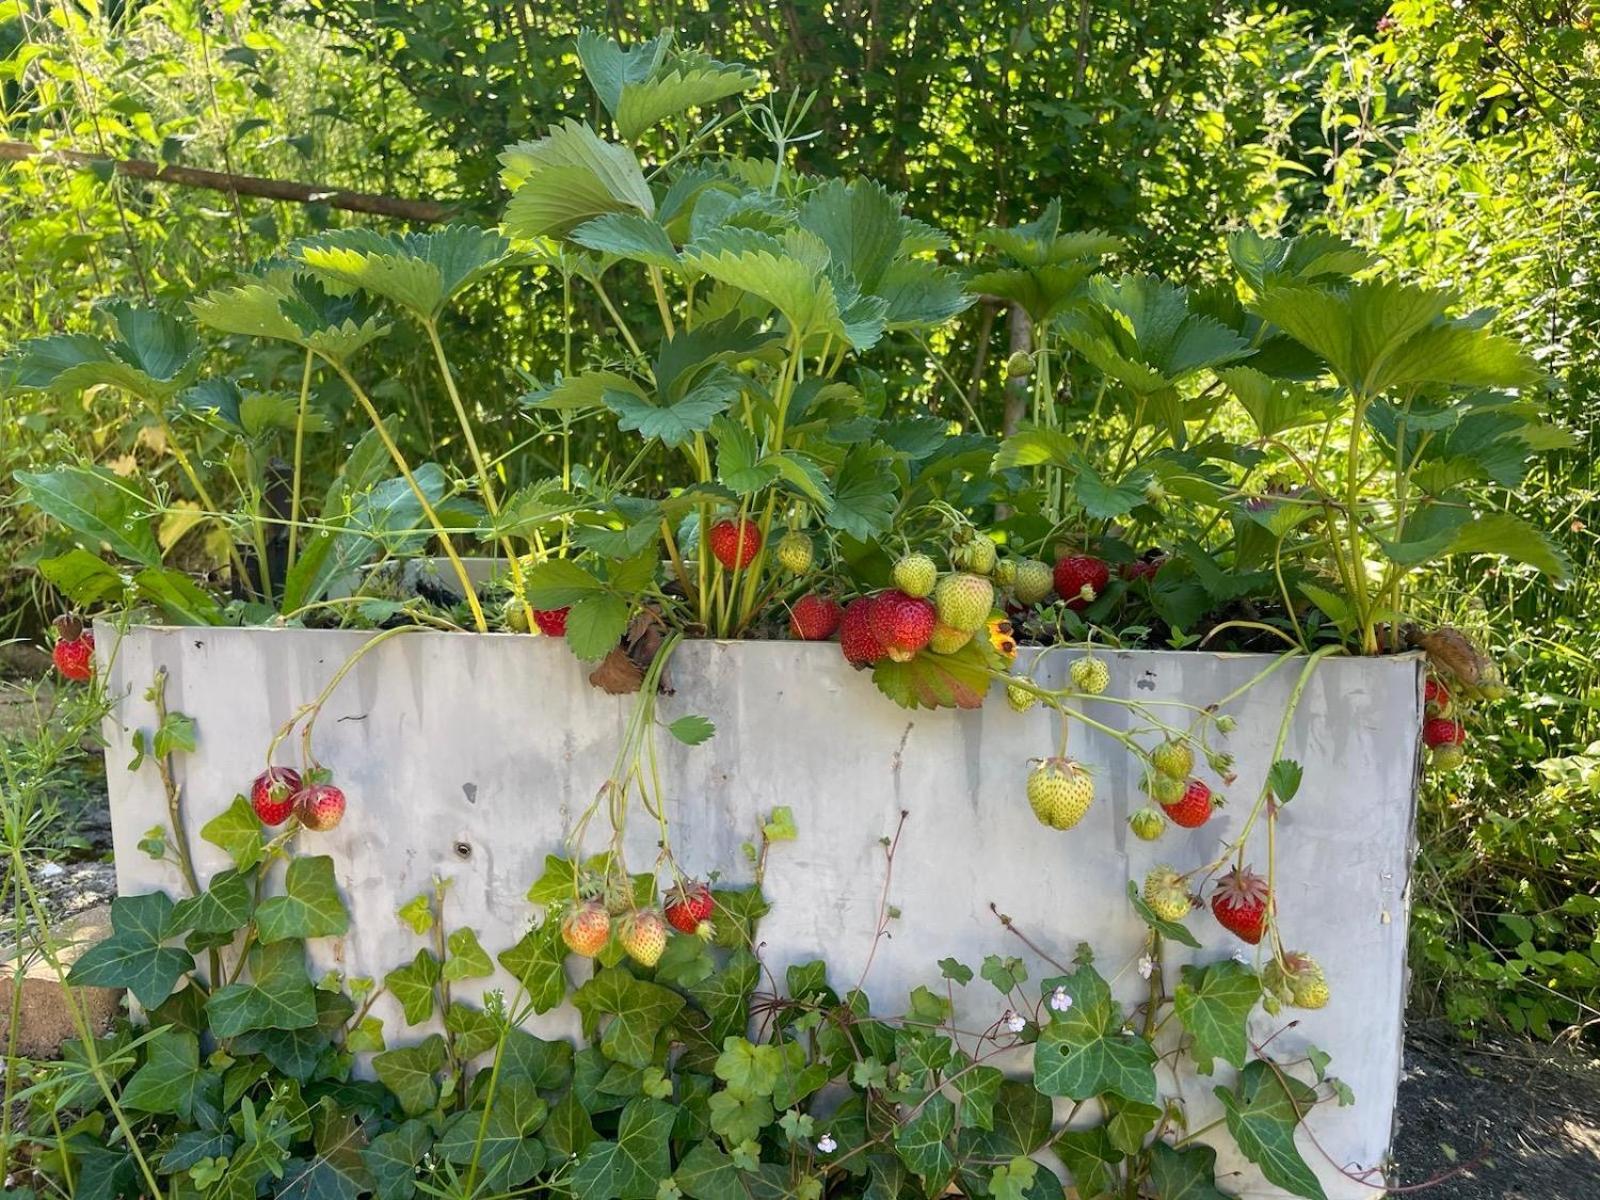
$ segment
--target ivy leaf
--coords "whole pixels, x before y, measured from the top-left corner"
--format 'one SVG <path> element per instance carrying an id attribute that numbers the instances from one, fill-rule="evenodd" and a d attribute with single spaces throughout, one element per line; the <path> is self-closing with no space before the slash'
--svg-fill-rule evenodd
<path id="1" fill-rule="evenodd" d="M 963 1061 L 954 1082 L 962 1097 L 961 1115 L 964 1127 L 990 1132 L 994 1127 L 995 1109 L 1004 1079 L 1003 1073 L 995 1067 Z"/>
<path id="2" fill-rule="evenodd" d="M 288 1166 L 276 1195 L 301 1200 L 355 1200 L 372 1189 L 373 1183 L 363 1155 L 368 1141 L 362 1123 L 354 1113 L 342 1112 L 333 1097 L 322 1097 L 312 1112 L 312 1139 L 315 1153 L 310 1159 L 296 1160 Z"/>
<path id="3" fill-rule="evenodd" d="M 1116 1168 L 1125 1156 L 1113 1144 L 1107 1131 L 1102 1125 L 1090 1128 L 1069 1131 L 1054 1143 L 1056 1152 L 1070 1173 L 1078 1195 L 1087 1198 L 1114 1195 L 1118 1189 L 1119 1174 Z"/>
<path id="4" fill-rule="evenodd" d="M 447 1126 L 435 1149 L 445 1160 L 462 1166 L 477 1159 L 488 1191 L 499 1192 L 517 1189 L 538 1173 L 545 1163 L 545 1145 L 533 1136 L 546 1119 L 548 1106 L 532 1085 L 522 1078 L 504 1080 L 487 1111 L 473 1108 L 457 1114 Z"/>
<path id="5" fill-rule="evenodd" d="M 738 1171 L 731 1158 L 711 1140 L 696 1143 L 679 1163 L 673 1175 L 683 1193 L 693 1200 L 747 1200 L 747 1193 Z"/>
<path id="6" fill-rule="evenodd" d="M 213 1032 L 220 1037 L 232 1037 L 245 1032 L 269 1028 L 291 1030 L 313 1026 L 317 1020 L 316 995 L 306 970 L 303 944 L 298 939 L 259 945 L 250 955 L 251 982 L 230 984 L 219 989 L 207 1000 L 206 1008 Z"/>
<path id="7" fill-rule="evenodd" d="M 910 709 L 947 707 L 970 709 L 980 708 L 992 680 L 987 653 L 979 638 L 975 637 L 954 654 L 937 654 L 929 650 L 922 651 L 905 663 L 885 658 L 872 669 L 873 682 L 881 692 L 901 707 Z"/>
<path id="8" fill-rule="evenodd" d="M 598 1138 L 589 1114 L 574 1091 L 569 1090 L 552 1107 L 539 1136 L 552 1154 L 562 1159 L 567 1159 L 580 1154 Z"/>
<path id="9" fill-rule="evenodd" d="M 756 1141 L 765 1127 L 773 1122 L 775 1114 L 771 1100 L 766 1095 L 753 1095 L 731 1088 L 716 1092 L 709 1097 L 708 1105 L 711 1128 L 731 1146 Z"/>
<path id="10" fill-rule="evenodd" d="M 748 1021 L 750 996 L 758 983 L 760 970 L 759 962 L 749 951 L 741 948 L 731 954 L 723 970 L 688 988 L 690 996 L 711 1021 L 706 1034 L 714 1046 L 721 1044 L 724 1039 L 744 1030 Z"/>
<path id="11" fill-rule="evenodd" d="M 492 975 L 494 967 L 489 955 L 482 947 L 474 930 L 470 928 L 460 928 L 450 934 L 447 943 L 448 955 L 443 967 L 443 979 L 453 982 L 471 978 L 480 978 Z"/>
<path id="12" fill-rule="evenodd" d="M 111 907 L 112 935 L 88 949 L 71 967 L 66 981 L 73 986 L 96 986 L 128 989 L 145 1009 L 154 1008 L 166 1000 L 182 977 L 194 969 L 194 957 L 186 950 L 162 944 L 176 933 L 173 901 L 162 892 L 113 899 Z"/>
<path id="13" fill-rule="evenodd" d="M 201 838 L 225 851 L 233 861 L 236 870 L 242 873 L 248 871 L 261 861 L 264 846 L 261 824 L 248 799 L 238 794 L 229 807 L 206 823 L 201 830 Z"/>
<path id="14" fill-rule="evenodd" d="M 999 955 L 987 955 L 980 970 L 982 977 L 993 985 L 1003 995 L 1007 995 L 1015 988 L 1028 979 L 1027 968 L 1020 958 L 1012 957 L 1001 958 Z"/>
<path id="15" fill-rule="evenodd" d="M 1251 969 L 1230 958 L 1201 967 L 1186 965 L 1182 968 L 1181 981 L 1174 994 L 1175 1010 L 1181 1022 L 1194 1039 L 1193 1051 L 1197 1068 L 1202 1074 L 1211 1074 L 1215 1058 L 1221 1058 L 1236 1067 L 1244 1067 L 1248 1044 L 1245 1024 L 1261 993 L 1260 981 Z"/>
<path id="16" fill-rule="evenodd" d="M 1143 1146 L 1145 1140 L 1164 1111 L 1159 1106 L 1126 1101 L 1113 1096 L 1105 1099 L 1104 1104 L 1106 1119 L 1105 1129 L 1110 1140 L 1117 1149 L 1130 1156 L 1137 1154 Z"/>
<path id="17" fill-rule="evenodd" d="M 1151 1145 L 1149 1164 L 1150 1181 L 1155 1190 L 1156 1200 L 1231 1200 L 1215 1186 L 1216 1152 L 1212 1147 L 1198 1144 L 1179 1149 L 1159 1140 Z"/>
<path id="18" fill-rule="evenodd" d="M 244 927 L 254 911 L 254 895 L 250 883 L 237 870 L 229 868 L 217 873 L 210 881 L 207 891 L 196 897 L 187 898 L 176 903 L 173 915 L 173 932 L 192 931 L 204 934 L 231 934 Z"/>
<path id="19" fill-rule="evenodd" d="M 377 1200 L 410 1200 L 416 1193 L 415 1183 L 417 1167 L 435 1140 L 423 1120 L 406 1120 L 394 1130 L 378 1135 L 361 1153 L 372 1178 Z"/>
<path id="20" fill-rule="evenodd" d="M 895 1143 L 898 1155 L 907 1168 L 921 1179 L 926 1194 L 935 1196 L 940 1194 L 955 1172 L 956 1160 L 948 1140 L 955 1129 L 956 1106 L 944 1093 L 934 1092 L 924 1103 L 920 1112 L 896 1130 Z"/>
<path id="21" fill-rule="evenodd" d="M 630 1101 L 622 1111 L 616 1141 L 596 1141 L 582 1152 L 572 1176 L 573 1192 L 585 1200 L 654 1200 L 659 1182 L 672 1174 L 669 1146 L 669 1137 L 678 1112 L 664 1101 L 641 1097 Z"/>
<path id="22" fill-rule="evenodd" d="M 424 891 L 396 910 L 397 917 L 418 935 L 425 935 L 431 931 L 435 922 L 430 895 Z"/>
<path id="23" fill-rule="evenodd" d="M 504 1078 L 518 1077 L 526 1079 L 539 1091 L 553 1091 L 566 1086 L 573 1076 L 574 1053 L 571 1043 L 564 1041 L 546 1041 L 513 1026 L 508 1032 L 501 1060 L 501 1071 Z"/>
<path id="24" fill-rule="evenodd" d="M 963 986 L 971 982 L 974 976 L 972 969 L 952 957 L 948 957 L 938 961 L 942 977 L 953 981 Z"/>
<path id="25" fill-rule="evenodd" d="M 566 996 L 567 982 L 563 967 L 566 951 L 561 941 L 558 922 L 548 920 L 528 931 L 519 941 L 498 956 L 500 964 L 522 984 L 536 1013 L 548 1012 L 558 1006 Z"/>
<path id="26" fill-rule="evenodd" d="M 256 916 L 259 941 L 264 944 L 290 938 L 308 938 L 343 934 L 348 929 L 349 917 L 334 880 L 333 859 L 325 855 L 292 858 L 285 875 L 285 894 L 265 900 L 258 907 Z"/>
<path id="27" fill-rule="evenodd" d="M 1087 963 L 1069 975 L 1044 981 L 1045 994 L 1063 986 L 1074 1003 L 1064 1012 L 1055 1013 L 1041 1031 L 1034 1055 L 1035 1085 L 1043 1094 L 1085 1101 L 1109 1092 L 1129 1100 L 1153 1105 L 1158 1103 L 1155 1074 L 1156 1052 L 1149 1042 L 1123 1029 L 1123 1014 L 1104 979 Z"/>
<path id="28" fill-rule="evenodd" d="M 372 1066 L 377 1077 L 398 1099 L 406 1115 L 415 1116 L 430 1111 L 438 1102 L 439 1094 L 436 1076 L 446 1062 L 446 1043 L 440 1034 L 431 1034 L 415 1046 L 384 1051 L 374 1056 Z"/>
<path id="29" fill-rule="evenodd" d="M 622 968 L 604 968 L 572 995 L 572 1002 L 582 1015 L 586 1032 L 590 1037 L 603 1026 L 598 1046 L 608 1058 L 642 1068 L 654 1062 L 657 1036 L 684 1006 L 684 999 L 673 991 L 638 979 Z"/>
<path id="30" fill-rule="evenodd" d="M 385 986 L 402 1006 L 407 1023 L 413 1025 L 422 1023 L 433 1015 L 435 1004 L 435 987 L 442 976 L 438 959 L 428 949 L 420 949 L 410 964 L 390 971 L 384 978 Z"/>
<path id="31" fill-rule="evenodd" d="M 458 1057 L 462 1060 L 471 1060 L 491 1048 L 498 1042 L 498 1032 L 494 1020 L 482 1010 L 472 1008 L 459 1001 L 453 1001 L 446 1011 L 444 1021 L 447 1032 L 452 1036 Z"/>
<path id="32" fill-rule="evenodd" d="M 1226 1124 L 1243 1155 L 1259 1167 L 1268 1181 L 1306 1200 L 1327 1200 L 1322 1186 L 1295 1146 L 1294 1134 L 1305 1113 L 1309 1112 L 1316 1100 L 1315 1090 L 1260 1059 L 1249 1062 L 1242 1070 L 1235 1089 L 1216 1087 L 1213 1092 L 1224 1107 Z"/>
<path id="33" fill-rule="evenodd" d="M 154 1033 L 148 1041 L 145 1063 L 129 1078 L 122 1091 L 121 1103 L 129 1109 L 140 1112 L 175 1115 L 187 1123 L 214 1128 L 220 1118 L 221 1076 L 201 1066 L 197 1036 L 169 1028 Z"/>
<path id="34" fill-rule="evenodd" d="M 28 502 L 79 537 L 88 551 L 96 553 L 105 545 L 116 555 L 147 567 L 160 567 L 161 552 L 149 520 L 150 512 L 141 510 L 144 503 L 131 492 L 129 485 L 105 469 L 64 466 L 45 473 L 16 472 L 13 476 L 22 488 Z"/>

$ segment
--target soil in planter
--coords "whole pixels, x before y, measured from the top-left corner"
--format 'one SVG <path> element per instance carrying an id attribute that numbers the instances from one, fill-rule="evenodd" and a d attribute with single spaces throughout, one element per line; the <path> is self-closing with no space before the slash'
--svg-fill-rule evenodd
<path id="1" fill-rule="evenodd" d="M 1416 1195 L 1441 1200 L 1596 1200 L 1600 1195 L 1600 1060 L 1569 1048 L 1515 1040 L 1491 1041 L 1473 1047 L 1423 1028 L 1409 1034 L 1399 1098 L 1397 1138 L 1394 1149 L 1401 1185 L 1414 1186 L 1457 1171 Z"/>

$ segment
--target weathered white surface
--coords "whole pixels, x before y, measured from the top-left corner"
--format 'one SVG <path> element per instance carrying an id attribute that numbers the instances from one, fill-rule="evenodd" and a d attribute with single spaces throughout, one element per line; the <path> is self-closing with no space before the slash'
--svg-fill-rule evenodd
<path id="1" fill-rule="evenodd" d="M 908 988 L 938 981 L 937 959 L 951 954 L 975 966 L 987 952 L 1022 955 L 1036 980 L 1053 972 L 995 921 L 991 901 L 1061 963 L 1084 941 L 1130 1005 L 1142 986 L 1131 965 L 1145 933 L 1125 900 L 1126 884 L 1160 860 L 1185 869 L 1207 862 L 1250 811 L 1298 665 L 1286 666 L 1235 703 L 1236 802 L 1200 831 L 1171 830 L 1155 845 L 1133 839 L 1124 820 L 1141 801 L 1136 767 L 1118 744 L 1075 725 L 1071 752 L 1097 770 L 1097 802 L 1078 829 L 1055 833 L 1036 824 L 1022 794 L 1028 759 L 1054 753 L 1055 720 L 1040 710 L 1018 717 L 997 698 L 979 713 L 907 712 L 890 704 L 828 644 L 688 642 L 675 653 L 662 719 L 701 712 L 718 725 L 712 741 L 692 750 L 659 736 L 676 853 L 685 870 L 748 879 L 742 847 L 772 806 L 793 807 L 800 838 L 774 849 L 765 885 L 774 908 L 760 930 L 771 968 L 825 956 L 837 986 L 854 983 L 870 954 L 884 880 L 882 839 L 907 815 L 888 900 L 900 910 L 866 983 L 882 1012 L 903 1012 Z M 523 896 L 607 774 L 633 701 L 596 692 L 562 642 L 517 636 L 407 633 L 366 656 L 335 693 L 316 727 L 315 751 L 351 797 L 344 824 L 329 835 L 301 834 L 303 851 L 331 853 L 352 915 L 352 933 L 313 946 L 319 967 L 377 976 L 411 958 L 420 944 L 393 912 L 438 875 L 450 878 L 447 924 L 473 926 L 492 953 L 515 941 L 535 913 Z M 1325 661 L 1307 688 L 1285 753 L 1305 765 L 1305 785 L 1279 824 L 1278 901 L 1286 940 L 1324 963 L 1336 997 L 1325 1011 L 1255 1018 L 1258 1043 L 1294 1015 L 1300 1023 L 1272 1043 L 1280 1059 L 1320 1045 L 1358 1097 L 1353 1109 L 1324 1105 L 1311 1117 L 1317 1140 L 1338 1164 L 1372 1168 L 1387 1154 L 1400 1061 L 1407 907 L 1420 711 L 1420 666 L 1415 658 Z M 180 760 L 194 853 L 203 877 L 227 860 L 193 834 L 260 771 L 270 736 L 370 634 L 226 629 L 135 629 L 116 649 L 108 683 L 123 700 L 105 729 L 120 889 L 178 888 L 175 873 L 134 849 L 142 832 L 166 818 L 156 772 L 127 773 L 133 732 L 155 722 L 143 694 L 158 666 L 169 671 L 168 705 L 197 719 L 199 751 Z M 1206 704 L 1231 692 L 1272 662 L 1268 657 L 1140 651 L 1111 655 L 1113 696 Z M 1196 1129 L 1219 1114 L 1210 1088 L 1232 1076 L 1223 1064 L 1216 1079 L 1175 1080 Z M 1003 1008 L 993 988 L 976 979 L 959 998 L 970 1028 L 985 1028 Z M 1346 1180 L 1303 1134 L 1300 1146 L 1333 1197 L 1369 1197 L 1371 1189 Z M 1223 1183 L 1246 1197 L 1280 1196 L 1224 1145 L 1218 1170 L 1244 1170 Z M 1189 919 L 1210 961 L 1244 947 L 1200 912 Z M 655 858 L 655 824 L 638 811 L 630 825 L 630 866 L 640 870 Z M 393 1044 L 407 1037 L 397 1005 L 377 1007 Z M 1127 709 L 1097 704 L 1092 715 L 1110 725 L 1126 724 Z M 556 1012 L 539 1032 L 574 1032 L 574 1014 Z M 1063 680 L 1071 655 L 1053 654 L 1044 677 Z M 101 629 L 102 655 L 113 649 L 115 631 Z M 1265 868 L 1264 844 L 1250 857 Z"/>

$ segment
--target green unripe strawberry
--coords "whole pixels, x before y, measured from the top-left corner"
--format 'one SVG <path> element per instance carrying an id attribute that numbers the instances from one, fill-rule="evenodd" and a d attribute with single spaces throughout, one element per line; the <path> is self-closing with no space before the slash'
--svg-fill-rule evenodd
<path id="1" fill-rule="evenodd" d="M 1109 669 L 1103 660 L 1094 656 L 1085 656 L 1073 661 L 1069 669 L 1069 675 L 1075 688 L 1081 692 L 1091 695 L 1098 695 L 1104 692 L 1109 683 L 1110 677 Z"/>
<path id="2" fill-rule="evenodd" d="M 952 565 L 959 571 L 967 571 L 986 577 L 995 569 L 998 557 L 995 542 L 986 535 L 977 533 L 968 540 L 953 547 L 950 554 Z"/>
<path id="3" fill-rule="evenodd" d="M 984 627 L 987 622 L 994 603 L 994 589 L 990 581 L 979 575 L 962 572 L 944 576 L 938 581 L 933 593 L 933 601 L 941 624 L 960 632 L 974 633 Z"/>
<path id="4" fill-rule="evenodd" d="M 1175 779 L 1182 780 L 1188 777 L 1193 769 L 1194 759 L 1192 751 L 1186 742 L 1170 739 L 1157 746 L 1150 754 L 1151 765 L 1160 773 Z"/>
<path id="5" fill-rule="evenodd" d="M 1017 560 L 1009 558 L 998 560 L 992 574 L 992 579 L 996 586 L 1002 589 L 1010 589 L 1015 585 L 1017 569 Z"/>
<path id="6" fill-rule="evenodd" d="M 1309 955 L 1295 950 L 1285 954 L 1281 960 L 1274 958 L 1262 971 L 1262 986 L 1267 993 L 1293 1006 L 1305 1009 L 1319 1009 L 1326 1006 L 1331 996 L 1322 967 Z"/>
<path id="7" fill-rule="evenodd" d="M 896 562 L 891 572 L 893 586 L 913 598 L 924 598 L 932 593 L 938 578 L 938 569 L 932 558 L 922 553 L 912 553 L 904 556 Z"/>
<path id="8" fill-rule="evenodd" d="M 1465 761 L 1466 754 L 1460 745 L 1440 745 L 1430 751 L 1430 765 L 1435 771 L 1448 772 L 1459 769 Z"/>
<path id="9" fill-rule="evenodd" d="M 1094 796 L 1093 781 L 1082 765 L 1070 759 L 1055 757 L 1041 761 L 1030 773 L 1026 790 L 1028 802 L 1036 817 L 1046 826 L 1061 830 L 1070 829 L 1080 822 L 1091 806 Z"/>
<path id="10" fill-rule="evenodd" d="M 1034 360 L 1032 355 L 1026 351 L 1019 350 L 1012 353 L 1005 364 L 1006 375 L 1010 378 L 1021 378 L 1030 375 L 1034 368 Z"/>
<path id="11" fill-rule="evenodd" d="M 1024 559 L 1017 562 L 1015 583 L 1012 589 L 1018 603 L 1027 606 L 1037 604 L 1051 594 L 1054 588 L 1053 572 L 1046 564 L 1033 559 Z"/>
<path id="12" fill-rule="evenodd" d="M 814 547 L 810 536 L 798 531 L 792 531 L 782 536 L 774 552 L 778 563 L 784 570 L 797 575 L 803 574 L 811 568 L 814 558 Z"/>
<path id="13" fill-rule="evenodd" d="M 1187 917 L 1192 907 L 1192 901 L 1188 889 L 1178 872 L 1170 866 L 1163 864 L 1155 866 L 1147 873 L 1143 890 L 1143 897 L 1147 905 L 1158 918 L 1168 921 L 1180 921 Z"/>
<path id="14" fill-rule="evenodd" d="M 1164 806 L 1178 804 L 1183 800 L 1187 787 L 1187 780 L 1175 778 L 1157 771 L 1150 771 L 1145 781 L 1145 789 L 1156 802 Z"/>
<path id="15" fill-rule="evenodd" d="M 502 614 L 502 620 L 505 627 L 512 632 L 523 633 L 528 633 L 530 629 L 527 606 L 520 600 L 514 597 L 506 602 Z"/>
<path id="16" fill-rule="evenodd" d="M 1033 692 L 1013 684 L 1008 684 L 1006 690 L 1007 703 L 1013 710 L 1019 713 L 1024 713 L 1030 710 L 1038 702 L 1038 698 Z"/>
<path id="17" fill-rule="evenodd" d="M 1144 841 L 1153 841 L 1159 839 L 1166 830 L 1166 822 L 1159 810 L 1146 806 L 1134 812 L 1129 819 L 1129 826 L 1135 836 Z"/>
<path id="18" fill-rule="evenodd" d="M 936 623 L 934 630 L 929 639 L 928 648 L 936 654 L 953 654 L 965 647 L 973 639 L 973 632 L 954 629 L 942 623 Z"/>

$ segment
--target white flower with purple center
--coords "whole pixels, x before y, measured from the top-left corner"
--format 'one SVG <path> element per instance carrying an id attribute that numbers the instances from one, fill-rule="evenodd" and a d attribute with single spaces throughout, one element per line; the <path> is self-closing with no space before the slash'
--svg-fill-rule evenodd
<path id="1" fill-rule="evenodd" d="M 1073 1005 L 1073 1000 L 1063 986 L 1058 986 L 1052 991 L 1048 1002 L 1051 1009 L 1058 1012 L 1067 1012 Z"/>
<path id="2" fill-rule="evenodd" d="M 816 1145 L 818 1152 L 825 1154 L 832 1154 L 837 1148 L 837 1143 L 830 1133 L 824 1133 L 818 1141 Z"/>
<path id="3" fill-rule="evenodd" d="M 1013 1034 L 1018 1034 L 1022 1032 L 1027 1024 L 1025 1018 L 1011 1010 L 1007 1010 L 1002 1020 L 1003 1025 Z"/>

